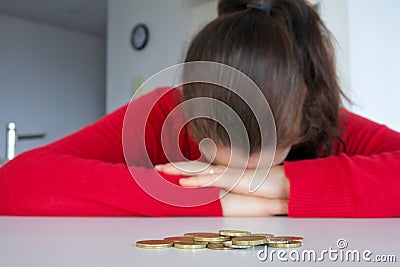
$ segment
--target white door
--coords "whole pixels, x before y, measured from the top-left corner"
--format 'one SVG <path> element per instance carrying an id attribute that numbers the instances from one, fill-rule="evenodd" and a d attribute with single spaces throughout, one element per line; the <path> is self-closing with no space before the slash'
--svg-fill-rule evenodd
<path id="1" fill-rule="evenodd" d="M 35 147 L 43 145 L 70 133 L 95 120 L 104 114 L 105 106 L 105 40 L 101 38 L 92 36 L 6 15 L 0 15 L 0 160 L 5 157 L 6 147 L 6 124 L 11 121 L 16 122 L 17 134 L 46 134 L 43 138 L 18 141 L 16 145 L 16 154 Z"/>

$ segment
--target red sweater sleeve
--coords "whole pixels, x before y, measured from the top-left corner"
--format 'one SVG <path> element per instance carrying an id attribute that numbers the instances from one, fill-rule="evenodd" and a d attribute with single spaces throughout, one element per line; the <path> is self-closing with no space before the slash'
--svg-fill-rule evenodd
<path id="1" fill-rule="evenodd" d="M 46 146 L 23 153 L 8 163 L 0 169 L 0 215 L 39 215 L 62 216 L 222 216 L 222 209 L 219 201 L 215 201 L 209 204 L 190 208 L 172 206 L 159 201 L 146 194 L 133 179 L 125 162 L 122 144 L 122 126 L 127 107 L 125 106 L 94 123 L 71 135 Z M 161 103 L 155 106 L 154 110 L 157 116 L 152 116 L 151 121 L 146 129 L 146 133 L 151 137 L 159 135 L 160 126 L 170 110 L 176 105 L 171 95 L 167 95 Z M 165 163 L 165 156 L 161 153 L 157 153 L 159 149 L 158 142 L 153 142 L 148 148 L 153 163 Z M 135 100 L 135 105 L 144 105 L 166 91 L 166 88 L 161 88 Z M 138 164 L 136 172 L 151 179 L 152 171 Z M 165 179 L 175 184 L 180 177 L 164 175 Z M 186 142 L 181 150 L 188 152 L 190 144 Z M 212 193 L 218 198 L 219 189 L 211 188 Z M 138 156 L 144 151 L 136 151 Z"/>
<path id="2" fill-rule="evenodd" d="M 296 217 L 389 217 L 400 216 L 400 202 L 398 198 L 400 191 L 400 133 L 344 110 L 344 122 L 345 130 L 342 137 L 345 147 L 345 151 L 339 151 L 337 155 L 325 158 L 292 162 L 284 162 L 285 172 L 290 181 L 289 216 Z"/>

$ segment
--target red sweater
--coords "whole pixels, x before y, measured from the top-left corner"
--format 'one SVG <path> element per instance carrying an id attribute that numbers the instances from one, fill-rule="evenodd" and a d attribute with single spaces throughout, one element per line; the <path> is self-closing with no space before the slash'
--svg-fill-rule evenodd
<path id="1" fill-rule="evenodd" d="M 0 214 L 5 215 L 99 216 L 222 216 L 222 209 L 219 200 L 206 205 L 191 208 L 177 207 L 163 203 L 146 194 L 133 179 L 125 163 L 122 145 L 122 128 L 126 105 L 94 123 L 73 134 L 46 146 L 31 150 L 20 155 L 0 169 Z M 400 191 L 400 133 L 344 110 L 342 125 L 346 128 L 342 137 L 347 151 L 336 151 L 335 156 L 318 159 L 284 162 L 285 172 L 290 181 L 289 216 L 298 217 L 391 217 L 400 215 L 400 202 L 398 198 Z M 161 99 L 152 111 L 146 130 L 146 141 L 151 136 L 147 148 L 153 164 L 167 163 L 165 153 L 161 152 L 159 138 L 162 124 L 169 113 L 180 102 L 173 96 L 177 92 L 173 90 Z M 199 157 L 199 151 L 184 128 L 179 137 L 179 144 L 184 155 L 191 160 Z M 160 88 L 135 100 L 137 107 L 144 107 L 165 92 L 166 88 Z M 164 178 L 174 183 L 181 177 L 162 174 Z M 152 174 L 149 169 L 141 168 L 140 172 L 145 178 Z M 219 188 L 210 188 L 208 192 L 218 198 Z M 144 151 L 137 151 L 138 155 Z"/>

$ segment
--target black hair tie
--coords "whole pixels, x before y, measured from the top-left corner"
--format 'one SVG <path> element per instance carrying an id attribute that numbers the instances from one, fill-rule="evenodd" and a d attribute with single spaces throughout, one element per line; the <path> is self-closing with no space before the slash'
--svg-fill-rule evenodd
<path id="1" fill-rule="evenodd" d="M 266 4 L 262 3 L 250 3 L 246 5 L 246 8 L 249 9 L 258 10 L 264 12 L 269 15 L 271 15 L 271 11 L 270 6 L 269 8 Z"/>

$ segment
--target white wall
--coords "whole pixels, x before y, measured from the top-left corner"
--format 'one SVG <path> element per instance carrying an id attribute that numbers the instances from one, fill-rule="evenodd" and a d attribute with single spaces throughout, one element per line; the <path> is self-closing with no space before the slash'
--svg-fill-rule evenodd
<path id="1" fill-rule="evenodd" d="M 217 8 L 218 2 L 217 0 L 199 1 L 194 0 L 193 4 L 186 7 L 188 9 L 189 19 L 188 17 L 190 28 L 188 28 L 188 36 L 190 37 L 194 35 L 204 27 L 208 23 L 214 19 L 218 16 Z"/>
<path id="2" fill-rule="evenodd" d="M 108 4 L 108 21 L 107 66 L 107 112 L 113 110 L 130 100 L 132 93 L 136 77 L 142 77 L 146 79 L 162 69 L 176 63 L 183 57 L 182 36 L 185 32 L 181 0 L 156 1 L 130 0 L 110 0 Z M 134 51 L 130 44 L 130 36 L 133 26 L 138 23 L 146 23 L 150 32 L 150 38 L 147 47 L 140 51 Z"/>
<path id="3" fill-rule="evenodd" d="M 351 91 L 350 76 L 350 46 L 349 41 L 348 12 L 348 4 L 349 0 L 315 0 L 312 2 L 318 2 L 320 6 L 320 14 L 326 25 L 332 33 L 334 35 L 336 47 L 336 51 L 337 69 L 341 87 L 348 95 Z"/>
<path id="4" fill-rule="evenodd" d="M 315 0 L 311 2 L 321 2 L 321 14 L 327 25 L 337 39 L 337 58 L 339 75 L 343 89 L 353 102 L 353 105 L 345 105 L 351 110 L 373 120 L 387 125 L 400 132 L 400 110 L 397 103 L 400 96 L 398 77 L 400 76 L 400 54 L 399 50 L 400 44 L 400 17 L 397 12 L 400 8 L 400 0 L 382 0 L 378 1 L 368 0 Z"/>
<path id="5" fill-rule="evenodd" d="M 351 69 L 350 67 L 351 85 L 353 94 L 352 97 L 355 103 L 353 110 L 365 116 L 374 120 L 386 124 L 400 132 L 400 110 L 399 106 L 400 92 L 400 29 L 400 18 L 399 14 L 400 6 L 400 1 L 396 0 L 382 0 L 378 1 L 368 0 L 352 0 L 348 1 L 349 13 L 350 55 Z"/>
<path id="6" fill-rule="evenodd" d="M 105 100 L 105 40 L 103 39 L 43 24 L 4 15 L 0 15 L 0 158 L 4 156 L 5 126 L 8 121 L 16 121 L 19 133 L 26 133 L 47 132 L 46 138 L 38 141 L 26 141 L 18 143 L 17 149 L 18 153 L 30 148 L 50 142 L 76 130 L 100 117 L 104 114 Z"/>
<path id="7" fill-rule="evenodd" d="M 396 12 L 400 6 L 400 0 L 309 0 L 313 3 L 320 3 L 320 14 L 336 39 L 338 73 L 341 85 L 346 94 L 353 100 L 355 106 L 346 105 L 351 110 L 400 130 L 400 119 L 395 105 L 400 94 L 397 88 L 397 78 L 400 74 L 399 68 L 400 54 L 397 50 L 400 45 L 399 31 L 394 30 L 400 26 L 400 17 Z M 108 112 L 127 102 L 131 96 L 134 85 L 135 77 L 147 78 L 163 68 L 182 61 L 185 50 L 196 25 L 200 25 L 216 16 L 216 0 L 174 0 L 157 2 L 136 0 L 109 0 L 108 50 L 107 97 L 107 108 Z M 129 35 L 133 25 L 139 22 L 146 22 L 150 27 L 151 34 L 149 46 L 144 50 L 139 52 L 133 51 L 129 44 Z"/>
<path id="8" fill-rule="evenodd" d="M 203 26 L 217 16 L 217 0 L 177 0 L 161 1 L 156 4 L 152 1 L 130 0 L 109 0 L 108 13 L 108 37 L 107 90 L 107 113 L 128 102 L 136 86 L 136 82 L 147 78 L 166 67 L 180 62 L 184 59 L 184 54 L 192 36 Z M 341 84 L 346 92 L 350 92 L 349 49 L 347 0 L 309 0 L 313 3 L 320 3 L 322 17 L 336 38 L 337 42 L 337 50 L 338 68 Z M 129 38 L 133 25 L 140 22 L 148 24 L 150 31 L 150 41 L 148 47 L 141 51 L 134 51 L 129 44 Z"/>
<path id="9" fill-rule="evenodd" d="M 146 79 L 165 68 L 183 61 L 190 37 L 198 25 L 202 24 L 216 16 L 216 1 L 204 0 L 175 0 L 161 1 L 151 0 L 147 1 L 139 0 L 109 0 L 108 7 L 108 17 L 107 78 L 107 112 L 112 111 L 130 100 L 138 80 Z M 130 36 L 133 26 L 138 23 L 145 23 L 149 27 L 150 37 L 147 47 L 140 51 L 135 51 L 130 44 Z"/>

